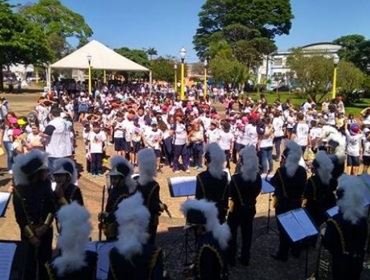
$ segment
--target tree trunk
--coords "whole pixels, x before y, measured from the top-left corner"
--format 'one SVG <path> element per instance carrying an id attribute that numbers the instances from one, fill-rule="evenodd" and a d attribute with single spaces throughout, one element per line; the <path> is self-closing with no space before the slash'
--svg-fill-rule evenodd
<path id="1" fill-rule="evenodd" d="M 3 65 L 0 61 L 0 93 L 4 91 L 3 80 L 4 76 L 3 78 Z"/>

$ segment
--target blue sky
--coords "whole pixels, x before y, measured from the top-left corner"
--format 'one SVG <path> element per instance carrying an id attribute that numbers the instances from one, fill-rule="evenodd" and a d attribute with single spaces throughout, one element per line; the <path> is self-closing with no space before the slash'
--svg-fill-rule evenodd
<path id="1" fill-rule="evenodd" d="M 94 32 L 93 38 L 113 48 L 125 46 L 131 48 L 144 48 L 155 47 L 160 55 L 170 55 L 177 56 L 180 49 L 184 46 L 188 52 L 187 61 L 196 61 L 197 59 L 192 43 L 192 39 L 198 25 L 198 13 L 205 0 L 78 0 L 60 0 L 63 4 L 84 16 L 86 21 L 92 28 Z M 289 35 L 275 38 L 279 50 L 286 50 L 290 48 L 317 42 L 331 41 L 343 35 L 352 34 L 361 34 L 370 39 L 370 0 L 291 0 L 294 17 L 292 27 Z M 11 0 L 10 3 L 19 3 L 36 2 L 27 0 Z"/>

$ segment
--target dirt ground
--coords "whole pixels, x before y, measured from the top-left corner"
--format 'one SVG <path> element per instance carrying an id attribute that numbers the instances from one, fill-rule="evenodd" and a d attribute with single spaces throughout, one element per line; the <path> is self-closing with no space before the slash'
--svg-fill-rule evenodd
<path id="1" fill-rule="evenodd" d="M 286 263 L 280 263 L 271 259 L 270 254 L 276 251 L 278 243 L 278 237 L 276 233 L 276 223 L 273 210 L 271 214 L 270 231 L 266 232 L 268 204 L 269 199 L 268 195 L 260 195 L 258 199 L 252 247 L 252 257 L 250 265 L 246 268 L 238 265 L 230 271 L 230 279 L 293 279 L 306 279 L 305 272 L 306 256 L 302 253 L 299 259 L 292 258 Z M 185 221 L 179 209 L 180 205 L 186 198 L 171 198 L 168 187 L 168 178 L 175 176 L 169 168 L 165 167 L 158 175 L 157 179 L 161 187 L 160 195 L 163 202 L 167 204 L 172 215 L 172 219 L 165 214 L 161 215 L 158 233 L 158 243 L 164 250 L 166 255 L 165 260 L 166 268 L 171 276 L 180 280 L 186 278 L 183 273 L 184 251 L 184 225 Z M 102 189 L 105 182 L 105 176 L 93 178 L 85 172 L 85 157 L 82 142 L 82 127 L 76 123 L 77 139 L 77 146 L 76 159 L 81 169 L 81 176 L 79 180 L 79 185 L 82 191 L 86 207 L 90 211 L 93 228 L 92 240 L 98 240 L 97 215 L 101 210 Z M 25 115 L 35 107 L 37 98 L 41 95 L 35 93 L 4 95 L 9 101 L 11 110 L 20 116 Z M 0 240 L 19 240 L 19 230 L 15 220 L 12 203 L 10 203 L 4 218 L 0 218 Z M 0 191 L 7 191 L 10 185 L 10 177 L 5 169 L 5 156 L 0 156 Z M 308 275 L 311 275 L 315 268 L 317 253 L 317 249 L 310 249 L 308 256 Z M 108 154 L 113 154 L 112 146 L 108 146 Z M 363 279 L 370 279 L 370 275 L 365 274 Z M 176 176 L 190 176 L 184 173 Z M 197 175 L 193 169 L 191 175 Z"/>

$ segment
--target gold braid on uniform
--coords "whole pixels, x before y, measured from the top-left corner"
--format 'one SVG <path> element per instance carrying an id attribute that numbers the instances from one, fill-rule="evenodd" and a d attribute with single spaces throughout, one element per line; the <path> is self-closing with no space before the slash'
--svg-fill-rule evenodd
<path id="1" fill-rule="evenodd" d="M 350 252 L 346 251 L 346 244 L 345 242 L 343 233 L 338 223 L 333 219 L 329 219 L 328 222 L 331 222 L 335 227 L 338 233 L 340 239 L 342 250 L 342 254 L 344 255 L 348 255 L 349 253 Z"/>
<path id="2" fill-rule="evenodd" d="M 57 280 L 56 276 L 51 267 L 47 262 L 45 265 L 46 270 L 48 274 L 49 280 Z"/>
<path id="3" fill-rule="evenodd" d="M 284 183 L 280 170 L 279 168 L 277 171 L 279 176 L 280 182 L 281 180 L 281 185 L 284 197 L 287 198 L 288 198 L 288 197 Z"/>
<path id="4" fill-rule="evenodd" d="M 241 194 L 238 186 L 235 179 L 233 178 L 235 177 L 231 177 L 233 182 L 235 186 L 235 188 L 237 192 L 241 205 L 242 206 L 244 207 L 245 206 L 244 202 L 242 198 L 242 195 Z"/>
<path id="5" fill-rule="evenodd" d="M 104 223 L 104 232 L 107 237 L 107 238 L 111 238 L 116 237 L 117 230 L 116 225 L 114 222 L 109 222 L 111 223 L 105 222 Z M 122 194 L 124 195 L 119 196 L 115 202 L 113 209 L 115 209 L 121 200 L 126 198 L 129 196 L 126 194 Z"/>
<path id="6" fill-rule="evenodd" d="M 197 257 L 196 268 L 196 270 L 198 278 L 200 278 L 200 259 L 204 250 L 207 249 L 211 250 L 216 256 L 220 266 L 220 273 L 222 276 L 223 270 L 223 263 L 222 258 L 217 250 L 212 246 L 207 244 L 202 246 Z"/>
<path id="7" fill-rule="evenodd" d="M 14 191 L 15 195 L 20 199 L 22 208 L 23 211 L 27 221 L 27 225 L 23 228 L 23 231 L 26 237 L 30 239 L 35 235 L 32 227 L 33 223 L 30 218 L 26 210 L 26 206 L 25 203 L 26 199 L 23 198 L 20 193 L 15 186 Z"/>
<path id="8" fill-rule="evenodd" d="M 313 178 L 311 176 L 310 180 L 313 188 L 313 200 L 316 201 L 317 199 L 317 188 L 315 183 L 314 182 Z"/>

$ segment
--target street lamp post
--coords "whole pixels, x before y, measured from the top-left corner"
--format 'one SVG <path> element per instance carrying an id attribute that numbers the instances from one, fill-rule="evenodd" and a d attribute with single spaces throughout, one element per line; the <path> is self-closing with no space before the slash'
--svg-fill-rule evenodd
<path id="1" fill-rule="evenodd" d="M 174 68 L 174 91 L 176 97 L 177 91 L 177 64 L 175 61 Z"/>
<path id="2" fill-rule="evenodd" d="M 87 55 L 88 65 L 88 91 L 89 95 L 92 95 L 92 89 L 91 74 L 91 63 L 92 57 L 91 55 Z"/>
<path id="3" fill-rule="evenodd" d="M 333 58 L 334 66 L 333 80 L 332 91 L 332 99 L 335 99 L 336 97 L 336 92 L 337 76 L 337 68 L 339 61 L 339 57 L 336 53 Z"/>
<path id="4" fill-rule="evenodd" d="M 183 47 L 180 51 L 181 65 L 181 85 L 180 100 L 184 100 L 185 98 L 185 89 L 184 72 L 184 62 L 186 55 L 186 49 L 184 48 Z"/>
<path id="5" fill-rule="evenodd" d="M 206 58 L 204 61 L 204 92 L 203 96 L 204 94 L 204 99 L 206 99 L 207 95 L 207 70 L 208 62 Z"/>

